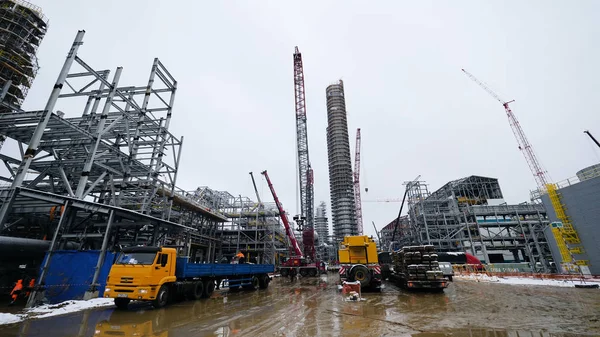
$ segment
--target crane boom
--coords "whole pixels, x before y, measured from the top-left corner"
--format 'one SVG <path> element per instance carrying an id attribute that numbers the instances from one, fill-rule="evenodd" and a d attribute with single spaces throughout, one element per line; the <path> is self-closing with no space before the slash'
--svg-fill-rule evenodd
<path id="1" fill-rule="evenodd" d="M 357 224 L 358 231 L 358 235 L 362 235 L 363 231 L 362 205 L 361 199 L 360 180 L 360 159 L 361 137 L 361 130 L 362 129 L 358 128 L 356 134 L 355 160 L 354 175 L 354 186 L 355 204 Z"/>
<path id="2" fill-rule="evenodd" d="M 277 207 L 288 237 L 291 243 L 291 247 L 292 253 L 299 257 L 303 255 L 297 241 L 292 230 L 288 219 L 285 211 L 279 200 L 266 170 L 260 173 L 264 175 Z"/>
<path id="3" fill-rule="evenodd" d="M 258 206 L 260 208 L 262 208 L 262 204 L 257 188 L 253 174 L 253 172 L 249 172 L 249 173 L 251 177 L 252 181 L 256 196 L 257 196 Z"/>
<path id="4" fill-rule="evenodd" d="M 300 196 L 301 216 L 305 218 L 305 223 L 307 227 L 314 228 L 314 203 L 313 182 L 312 169 L 310 163 L 308 147 L 306 107 L 303 65 L 302 56 L 297 46 L 293 55 L 294 71 L 295 109 L 296 115 L 297 149 L 299 182 L 300 188 Z"/>
<path id="5" fill-rule="evenodd" d="M 587 129 L 586 131 L 583 132 L 586 133 L 598 147 L 600 147 L 600 143 L 596 139 Z"/>
<path id="6" fill-rule="evenodd" d="M 546 177 L 546 173 L 542 168 L 533 149 L 516 117 L 508 105 L 514 101 L 504 101 L 493 91 L 482 82 L 464 69 L 462 70 L 466 75 L 502 104 L 505 109 L 512 130 L 518 144 L 518 148 L 521 150 L 536 181 L 538 188 L 542 191 L 546 190 L 546 186 L 550 180 Z"/>

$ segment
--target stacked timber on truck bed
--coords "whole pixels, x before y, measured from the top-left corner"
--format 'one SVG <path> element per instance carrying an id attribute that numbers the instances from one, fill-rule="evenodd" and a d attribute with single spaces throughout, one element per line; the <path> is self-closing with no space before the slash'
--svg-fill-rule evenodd
<path id="1" fill-rule="evenodd" d="M 394 266 L 393 278 L 402 288 L 417 289 L 421 288 L 426 289 L 442 289 L 448 286 L 448 280 L 444 278 L 443 273 L 439 267 L 438 256 L 433 245 L 424 245 L 420 246 L 407 246 L 396 252 L 391 253 Z"/>

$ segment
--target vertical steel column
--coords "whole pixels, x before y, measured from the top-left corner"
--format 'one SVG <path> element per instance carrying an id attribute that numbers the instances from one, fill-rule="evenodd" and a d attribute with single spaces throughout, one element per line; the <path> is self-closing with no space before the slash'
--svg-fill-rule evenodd
<path id="1" fill-rule="evenodd" d="M 241 221 L 243 209 L 242 204 L 242 199 L 241 195 L 239 195 L 240 201 L 240 206 L 239 213 L 240 211 L 239 217 L 238 228 L 238 232 L 236 248 L 236 255 L 239 251 L 240 244 L 241 226 Z"/>
<path id="2" fill-rule="evenodd" d="M 468 234 L 471 250 L 473 256 L 476 256 L 476 253 L 475 248 L 473 244 L 473 240 L 471 234 L 470 227 L 465 212 L 463 212 L 464 219 Z"/>
<path id="3" fill-rule="evenodd" d="M 0 95 L 0 101 L 1 103 L 4 99 L 9 90 L 12 83 L 12 80 L 8 80 L 3 87 L 1 92 Z"/>
<path id="4" fill-rule="evenodd" d="M 428 244 L 432 244 L 431 243 L 430 237 L 428 224 L 426 218 L 425 211 L 425 207 L 423 207 L 423 218 L 426 234 L 426 236 Z M 424 200 L 423 202 L 425 202 Z"/>
<path id="5" fill-rule="evenodd" d="M 179 166 L 181 155 L 184 137 L 182 135 L 181 137 L 177 156 L 174 160 L 175 167 L 175 171 L 173 175 L 172 187 L 170 193 L 169 201 L 167 211 L 167 218 L 166 216 L 167 221 L 170 221 L 170 218 L 173 205 L 173 201 L 175 193 L 175 190 L 178 173 Z"/>
<path id="6" fill-rule="evenodd" d="M 536 248 L 538 252 L 541 264 L 542 264 L 543 270 L 546 273 L 550 272 L 545 258 L 542 252 L 541 247 L 537 238 L 536 234 L 533 229 L 533 227 L 530 222 L 528 225 L 529 229 L 534 241 Z M 538 217 L 538 221 L 542 224 L 540 212 L 539 214 L 539 210 L 537 213 Z"/>
<path id="7" fill-rule="evenodd" d="M 70 201 L 66 201 L 64 205 L 64 210 L 60 216 L 59 222 L 55 230 L 52 241 L 45 260 L 39 277 L 36 283 L 35 289 L 31 293 L 30 297 L 28 299 L 26 306 L 28 308 L 36 305 L 39 290 L 36 290 L 44 283 L 48 268 L 51 260 L 52 254 L 56 248 L 56 245 L 58 240 L 59 232 L 60 232 L 69 212 Z M 43 295 L 44 290 L 42 290 Z"/>
<path id="8" fill-rule="evenodd" d="M 482 246 L 482 251 L 486 264 L 489 264 L 490 262 L 486 247 L 482 237 L 481 230 L 476 217 L 474 217 L 475 222 L 478 232 L 480 240 L 480 242 Z"/>
<path id="9" fill-rule="evenodd" d="M 527 254 L 529 255 L 529 262 L 532 272 L 536 272 L 535 264 L 535 260 L 530 246 L 528 242 L 527 236 L 525 234 L 524 228 L 522 225 L 518 211 L 515 211 L 517 218 L 518 225 L 523 235 L 524 240 L 524 244 L 527 250 Z M 518 255 L 518 251 L 517 249 L 517 253 Z"/>
<path id="10" fill-rule="evenodd" d="M 99 286 L 98 280 L 101 268 L 104 263 L 107 248 L 111 229 L 114 218 L 114 210 L 110 210 L 105 233 L 104 236 L 100 253 L 94 273 L 90 288 L 86 292 L 84 296 L 84 300 L 90 299 L 97 296 L 96 292 Z"/>
<path id="11" fill-rule="evenodd" d="M 14 189 L 21 186 L 33 159 L 37 153 L 40 142 L 53 111 L 72 64 L 76 57 L 79 46 L 83 44 L 83 39 L 85 31 L 81 30 L 77 34 L 57 79 L 50 96 L 44 109 L 42 117 L 34 132 L 28 147 L 18 168 L 14 179 L 11 185 L 11 194 L 15 193 Z M 10 198 L 10 202 L 4 202 L 0 211 L 0 225 L 3 225 L 8 213 L 14 199 Z"/>
<path id="12" fill-rule="evenodd" d="M 82 42 L 85 31 L 78 31 L 78 32 L 70 50 L 49 98 L 43 112 L 43 117 L 35 130 L 29 145 L 25 153 L 24 159 L 21 163 L 17 171 L 15 178 L 11 187 L 12 188 L 21 186 L 23 180 L 36 153 L 45 129 L 46 128 L 55 105 L 72 64 L 75 59 L 79 46 L 83 44 Z"/>
<path id="13" fill-rule="evenodd" d="M 84 193 L 90 172 L 92 168 L 100 142 L 104 133 L 104 128 L 109 111 L 112 105 L 112 100 L 117 90 L 118 83 L 122 72 L 122 67 L 118 67 L 116 71 L 108 94 L 105 103 L 95 134 L 96 142 L 90 151 L 86 162 L 82 170 L 82 171 L 75 195 L 76 198 L 81 199 L 85 197 Z"/>

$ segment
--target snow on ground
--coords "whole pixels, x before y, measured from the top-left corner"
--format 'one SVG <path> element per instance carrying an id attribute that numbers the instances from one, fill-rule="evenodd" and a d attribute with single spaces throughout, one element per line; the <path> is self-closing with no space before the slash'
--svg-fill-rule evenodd
<path id="1" fill-rule="evenodd" d="M 44 305 L 26 310 L 27 313 L 35 315 L 35 318 L 45 318 L 89 309 L 114 305 L 114 299 L 110 298 L 95 298 L 87 301 L 79 300 L 72 300 L 63 302 L 58 304 Z"/>
<path id="2" fill-rule="evenodd" d="M 521 277 L 505 277 L 489 276 L 485 274 L 470 274 L 468 275 L 455 275 L 454 278 L 458 280 L 481 282 L 485 282 L 518 285 L 533 285 L 548 286 L 569 287 L 573 287 L 577 284 L 598 284 L 598 282 L 590 281 L 582 281 L 577 279 L 571 280 L 544 279 Z"/>
<path id="3" fill-rule="evenodd" d="M 16 314 L 0 313 L 0 325 L 16 323 L 31 318 L 43 318 L 66 314 L 89 309 L 103 307 L 114 306 L 114 300 L 110 298 L 96 298 L 87 301 L 79 300 L 71 300 L 56 304 L 48 304 L 29 309 L 24 309 L 22 314 Z"/>
<path id="4" fill-rule="evenodd" d="M 23 321 L 23 315 L 19 314 L 1 313 L 0 314 L 0 325 L 15 323 L 20 322 L 22 319 Z"/>

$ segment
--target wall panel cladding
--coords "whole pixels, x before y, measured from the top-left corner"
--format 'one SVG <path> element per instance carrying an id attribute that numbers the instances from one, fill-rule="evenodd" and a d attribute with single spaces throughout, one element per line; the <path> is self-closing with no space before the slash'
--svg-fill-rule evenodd
<path id="1" fill-rule="evenodd" d="M 570 218 L 575 229 L 578 233 L 585 251 L 584 257 L 590 261 L 590 272 L 595 275 L 600 275 L 600 177 L 595 177 L 564 188 L 559 190 L 563 204 L 565 205 L 567 214 Z M 544 205 L 552 221 L 558 221 L 548 197 L 544 195 L 543 199 Z"/>

